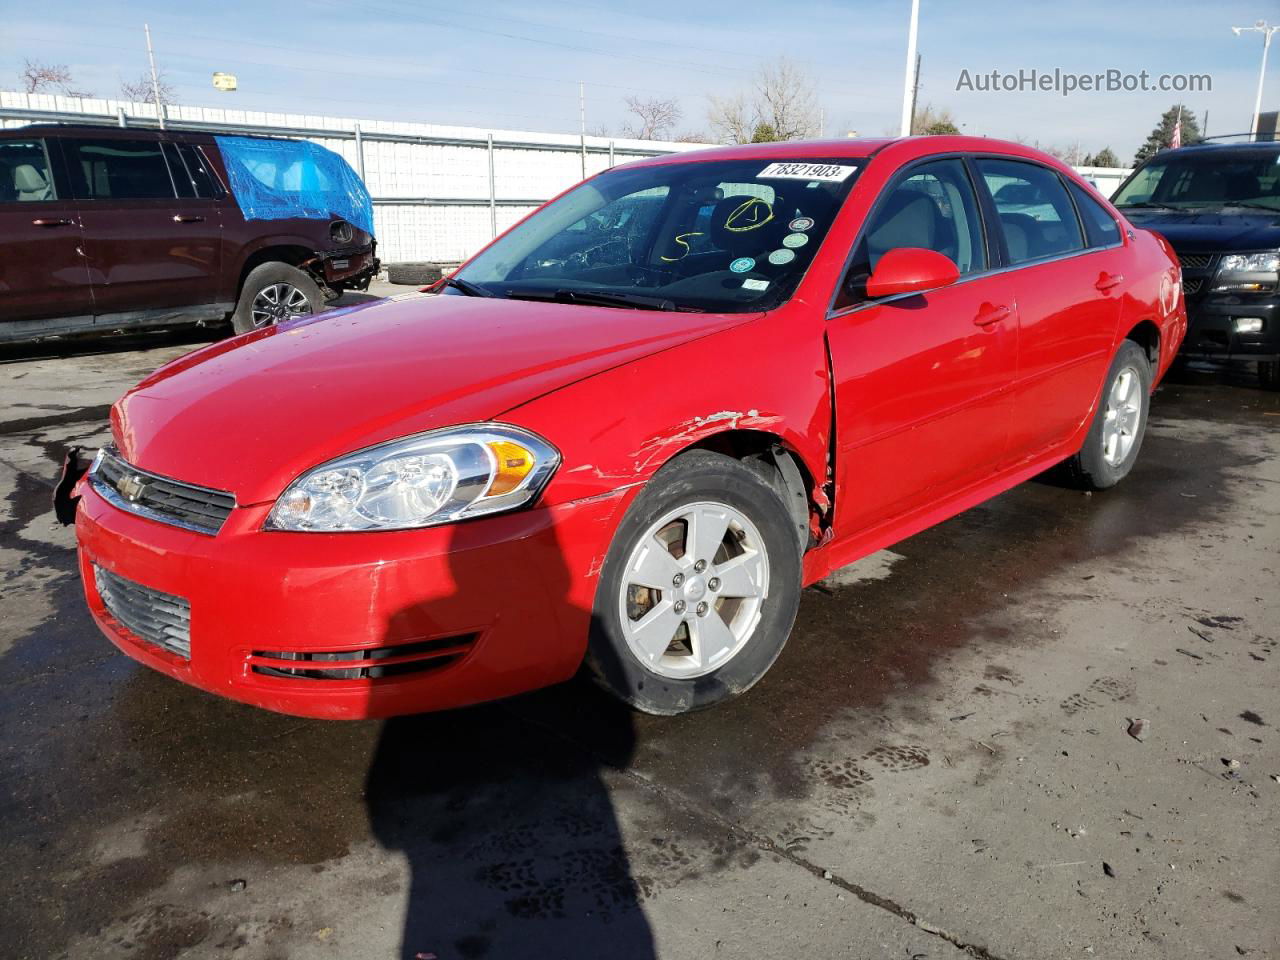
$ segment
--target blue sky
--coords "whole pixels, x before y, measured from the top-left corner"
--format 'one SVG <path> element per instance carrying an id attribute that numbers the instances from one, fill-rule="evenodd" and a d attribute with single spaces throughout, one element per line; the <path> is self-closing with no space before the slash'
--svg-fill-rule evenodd
<path id="1" fill-rule="evenodd" d="M 121 79 L 136 79 L 146 68 L 142 23 L 150 22 L 160 64 L 183 102 L 347 116 L 570 132 L 578 130 L 578 80 L 586 82 L 588 128 L 621 128 L 624 95 L 676 97 L 683 107 L 685 130 L 705 130 L 707 97 L 744 88 L 760 61 L 785 54 L 812 73 L 830 132 L 878 136 L 896 129 L 901 99 L 909 0 L 683 2 L 559 4 L 479 0 L 466 5 L 398 0 L 310 0 L 307 4 L 233 1 L 183 4 L 142 0 L 111 8 L 89 0 L 48 0 L 40 5 L 10 5 L 0 39 L 0 88 L 15 90 L 24 57 L 68 64 L 79 86 L 103 96 L 118 95 Z M 1091 0 L 1071 4 L 922 0 L 920 101 L 950 108 L 966 132 L 1096 149 L 1108 144 L 1126 160 L 1178 93 L 986 93 L 955 90 L 962 68 L 975 74 L 1031 68 L 1089 73 L 1107 70 L 1212 74 L 1212 92 L 1183 95 L 1199 116 L 1208 109 L 1210 134 L 1248 130 L 1261 51 L 1261 35 L 1234 36 L 1228 28 L 1279 13 L 1273 0 L 1143 3 Z M 1280 107 L 1280 48 L 1274 49 L 1263 109 Z M 229 95 L 212 90 L 210 75 L 215 69 L 237 74 L 241 90 Z"/>

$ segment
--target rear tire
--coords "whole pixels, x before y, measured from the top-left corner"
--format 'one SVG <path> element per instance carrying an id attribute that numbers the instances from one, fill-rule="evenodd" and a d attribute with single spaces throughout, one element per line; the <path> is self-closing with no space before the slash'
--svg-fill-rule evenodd
<path id="1" fill-rule="evenodd" d="M 1079 453 L 1065 461 L 1066 475 L 1073 485 L 1090 490 L 1102 490 L 1114 486 L 1129 473 L 1137 459 L 1147 427 L 1152 376 L 1150 362 L 1144 350 L 1133 341 L 1126 340 L 1120 346 L 1108 372 L 1092 425 Z"/>
<path id="2" fill-rule="evenodd" d="M 1273 390 L 1280 390 L 1280 361 L 1264 361 L 1258 363 L 1258 374 L 1260 383 L 1264 389 Z"/>
<path id="3" fill-rule="evenodd" d="M 282 320 L 321 312 L 327 307 L 324 293 L 314 279 L 302 270 L 282 262 L 268 262 L 255 267 L 245 279 L 236 308 L 232 315 L 232 322 L 236 333 L 244 333 L 274 325 Z"/>
<path id="4" fill-rule="evenodd" d="M 766 479 L 733 458 L 707 451 L 694 451 L 677 457 L 655 475 L 624 516 L 607 554 L 596 595 L 587 663 L 598 682 L 619 699 L 648 714 L 673 715 L 707 708 L 746 691 L 761 678 L 778 657 L 791 630 L 800 601 L 801 551 L 784 502 Z"/>

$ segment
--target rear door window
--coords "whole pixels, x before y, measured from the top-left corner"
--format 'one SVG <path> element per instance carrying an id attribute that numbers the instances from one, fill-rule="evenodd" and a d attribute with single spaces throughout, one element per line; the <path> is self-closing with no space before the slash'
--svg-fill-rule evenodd
<path id="1" fill-rule="evenodd" d="M 213 172 L 201 147 L 186 143 L 178 143 L 177 149 L 194 184 L 197 196 L 203 198 L 220 199 L 226 194 Z"/>
<path id="2" fill-rule="evenodd" d="M 1056 171 L 1028 162 L 979 157 L 975 163 L 994 201 L 1012 264 L 1072 253 L 1084 249 L 1084 239 L 1071 201 Z"/>
<path id="3" fill-rule="evenodd" d="M 79 197 L 92 200 L 149 199 L 173 199 L 176 195 L 174 181 L 164 155 L 160 141 L 112 139 L 68 139 L 63 143 L 68 165 Z"/>
<path id="4" fill-rule="evenodd" d="M 57 200 L 54 183 L 43 140 L 0 140 L 0 203 L 38 202 Z"/>
<path id="5" fill-rule="evenodd" d="M 1088 190 L 1073 182 L 1068 181 L 1069 187 L 1084 226 L 1087 242 L 1091 248 L 1103 247 L 1121 243 L 1120 231 L 1117 223 L 1097 199 L 1090 195 Z"/>

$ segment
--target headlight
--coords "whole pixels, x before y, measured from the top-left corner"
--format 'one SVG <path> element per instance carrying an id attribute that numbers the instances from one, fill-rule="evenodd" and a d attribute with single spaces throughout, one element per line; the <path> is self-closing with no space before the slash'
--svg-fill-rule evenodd
<path id="1" fill-rule="evenodd" d="M 512 509 L 528 503 L 539 494 L 560 461 L 559 453 L 542 439 L 519 428 L 497 424 L 484 424 L 434 431 L 374 446 L 322 464 L 298 477 L 280 496 L 266 520 L 265 529 L 315 532 L 386 530 L 419 528 Z"/>
<path id="2" fill-rule="evenodd" d="M 1230 254 L 1223 256 L 1213 288 L 1214 292 L 1269 292 L 1275 289 L 1280 268 L 1280 252 L 1269 251 L 1257 253 Z"/>

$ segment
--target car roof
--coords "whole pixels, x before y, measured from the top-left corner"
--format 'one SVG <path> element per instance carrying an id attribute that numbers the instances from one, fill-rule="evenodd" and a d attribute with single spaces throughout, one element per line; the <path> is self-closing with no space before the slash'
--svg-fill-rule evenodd
<path id="1" fill-rule="evenodd" d="M 1156 156 L 1210 151 L 1217 152 L 1272 152 L 1280 150 L 1280 141 L 1227 142 L 1201 141 L 1174 149 L 1161 150 Z"/>
<path id="2" fill-rule="evenodd" d="M 1037 161 L 1066 171 L 1071 169 L 1054 157 L 1025 145 L 991 138 L 960 135 L 933 135 L 892 138 L 854 138 L 798 140 L 759 144 L 746 144 L 704 148 L 638 159 L 619 166 L 631 167 L 686 162 L 712 162 L 738 160 L 784 161 L 790 159 L 868 159 L 882 154 L 891 155 L 898 163 L 936 154 L 965 153 L 990 153 Z"/>

